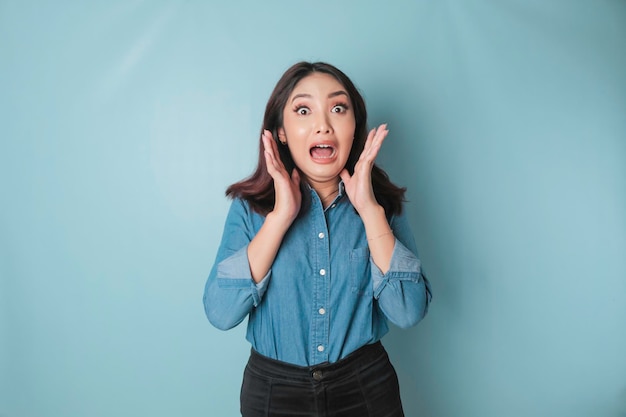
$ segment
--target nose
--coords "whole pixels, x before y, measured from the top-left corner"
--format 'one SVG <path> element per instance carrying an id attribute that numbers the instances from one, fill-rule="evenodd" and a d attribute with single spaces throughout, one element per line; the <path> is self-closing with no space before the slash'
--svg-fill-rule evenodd
<path id="1" fill-rule="evenodd" d="M 332 129 L 331 124 L 326 114 L 322 114 L 317 118 L 316 123 L 316 133 L 319 134 L 327 134 L 331 133 Z"/>

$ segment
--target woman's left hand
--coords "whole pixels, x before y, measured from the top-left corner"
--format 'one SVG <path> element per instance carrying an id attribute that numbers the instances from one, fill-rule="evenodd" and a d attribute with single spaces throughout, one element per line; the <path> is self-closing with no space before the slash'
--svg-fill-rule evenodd
<path id="1" fill-rule="evenodd" d="M 352 177 L 345 168 L 339 175 L 343 181 L 346 192 L 352 204 L 361 216 L 368 211 L 368 209 L 379 207 L 374 194 L 371 177 L 371 172 L 377 155 L 384 140 L 388 133 L 387 124 L 382 124 L 376 129 L 372 129 L 369 133 L 365 143 L 364 148 L 355 166 Z"/>

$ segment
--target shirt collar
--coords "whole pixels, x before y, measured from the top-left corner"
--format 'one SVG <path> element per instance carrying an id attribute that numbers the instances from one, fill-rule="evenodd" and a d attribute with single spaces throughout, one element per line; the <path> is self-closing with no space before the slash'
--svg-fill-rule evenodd
<path id="1" fill-rule="evenodd" d="M 337 195 L 331 204 L 332 205 L 336 203 L 340 200 L 341 200 L 345 193 L 345 186 L 342 179 L 341 178 L 338 184 L 338 193 Z M 317 193 L 313 187 L 307 182 L 306 181 L 306 186 L 310 192 L 312 194 L 316 194 L 317 196 Z"/>

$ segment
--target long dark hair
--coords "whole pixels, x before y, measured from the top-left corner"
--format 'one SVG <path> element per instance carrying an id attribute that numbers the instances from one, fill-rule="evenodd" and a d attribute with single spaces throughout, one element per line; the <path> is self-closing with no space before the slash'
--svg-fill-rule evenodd
<path id="1" fill-rule="evenodd" d="M 278 140 L 278 130 L 283 126 L 283 112 L 288 99 L 298 82 L 312 73 L 317 72 L 332 75 L 346 90 L 351 100 L 355 119 L 355 129 L 353 145 L 345 167 L 351 175 L 362 151 L 368 134 L 367 125 L 367 113 L 364 100 L 351 80 L 339 69 L 329 64 L 321 62 L 299 62 L 291 67 L 285 72 L 276 85 L 267 103 L 261 133 L 265 128 L 272 133 L 274 140 Z M 228 187 L 225 194 L 231 198 L 240 198 L 246 200 L 254 210 L 264 215 L 273 209 L 275 201 L 275 193 L 272 177 L 268 174 L 264 155 L 264 149 L 261 137 L 259 137 L 259 151 L 257 167 L 253 174 L 247 178 Z M 401 213 L 406 188 L 399 187 L 392 183 L 386 173 L 374 164 L 371 175 L 374 194 L 379 204 L 384 207 L 387 216 Z M 291 172 L 295 165 L 288 148 L 279 144 L 278 148 L 280 158 L 287 171 Z"/>

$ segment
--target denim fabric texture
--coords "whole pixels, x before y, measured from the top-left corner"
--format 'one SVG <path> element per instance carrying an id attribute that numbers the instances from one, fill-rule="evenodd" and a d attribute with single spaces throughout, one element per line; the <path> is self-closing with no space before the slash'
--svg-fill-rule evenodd
<path id="1" fill-rule="evenodd" d="M 325 210 L 315 190 L 309 189 L 309 195 L 303 195 L 303 208 L 285 236 L 270 271 L 258 285 L 252 280 L 247 255 L 247 246 L 264 223 L 264 216 L 252 211 L 247 202 L 237 199 L 233 201 L 227 217 L 216 259 L 206 283 L 203 301 L 207 317 L 215 327 L 225 330 L 234 327 L 248 317 L 247 338 L 254 350 L 266 357 L 301 366 L 338 361 L 363 346 L 380 340 L 388 331 L 388 320 L 403 329 L 417 324 L 426 314 L 431 298 L 430 285 L 422 273 L 415 243 L 405 214 L 393 216 L 388 220 L 396 239 L 389 270 L 384 275 L 371 259 L 363 223 L 341 187 L 337 198 Z"/>

